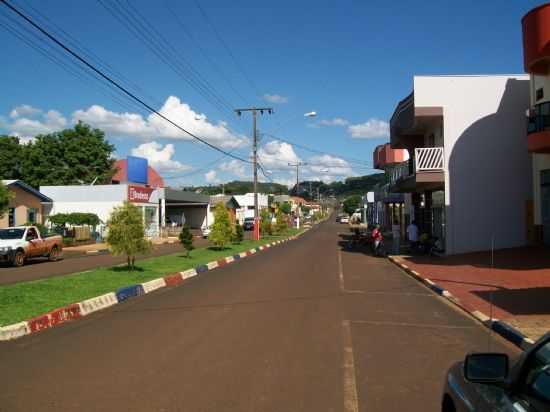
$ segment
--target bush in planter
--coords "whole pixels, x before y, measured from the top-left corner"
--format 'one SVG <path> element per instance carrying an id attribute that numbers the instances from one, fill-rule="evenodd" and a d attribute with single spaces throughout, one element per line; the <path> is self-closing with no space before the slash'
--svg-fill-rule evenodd
<path id="1" fill-rule="evenodd" d="M 215 207 L 214 214 L 214 222 L 211 227 L 211 231 L 208 237 L 209 242 L 213 244 L 216 248 L 220 250 L 224 248 L 226 244 L 232 240 L 232 229 L 228 211 L 221 202 Z"/>
<path id="2" fill-rule="evenodd" d="M 261 217 L 260 224 L 260 230 L 263 235 L 270 235 L 273 233 L 273 229 L 271 221 L 271 215 L 268 209 L 262 209 L 260 219 Z"/>

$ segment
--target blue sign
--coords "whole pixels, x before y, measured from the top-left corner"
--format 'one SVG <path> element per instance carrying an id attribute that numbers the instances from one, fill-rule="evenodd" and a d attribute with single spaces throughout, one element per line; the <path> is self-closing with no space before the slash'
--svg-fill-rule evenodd
<path id="1" fill-rule="evenodd" d="M 146 184 L 148 183 L 148 172 L 147 174 L 148 167 L 148 163 L 147 159 L 133 156 L 127 156 L 127 182 Z"/>

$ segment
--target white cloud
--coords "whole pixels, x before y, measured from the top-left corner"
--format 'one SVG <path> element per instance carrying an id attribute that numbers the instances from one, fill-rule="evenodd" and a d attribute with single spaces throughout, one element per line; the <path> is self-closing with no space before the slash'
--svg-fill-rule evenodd
<path id="1" fill-rule="evenodd" d="M 353 171 L 351 166 L 346 160 L 326 154 L 324 155 L 311 157 L 308 161 L 311 165 L 309 168 L 310 172 L 311 173 L 321 174 L 321 176 L 330 177 L 341 177 L 353 175 Z"/>
<path id="2" fill-rule="evenodd" d="M 274 140 L 267 143 L 258 150 L 258 154 L 260 161 L 265 168 L 284 167 L 288 167 L 288 163 L 295 163 L 301 161 L 290 144 Z"/>
<path id="3" fill-rule="evenodd" d="M 206 182 L 210 183 L 214 183 L 219 181 L 217 177 L 217 174 L 215 170 L 211 170 L 204 174 Z"/>
<path id="4" fill-rule="evenodd" d="M 192 140 L 193 138 L 168 122 L 155 114 L 151 114 L 145 118 L 141 114 L 131 113 L 119 113 L 110 111 L 99 105 L 94 105 L 85 110 L 78 110 L 73 113 L 73 121 L 81 120 L 103 130 L 108 134 L 146 139 L 155 138 L 163 138 L 183 140 Z M 159 112 L 163 115 L 190 132 L 211 143 L 226 148 L 236 148 L 247 144 L 248 140 L 244 135 L 235 134 L 229 130 L 226 122 L 210 123 L 205 115 L 194 112 L 189 105 L 174 96 L 169 96 Z"/>
<path id="5" fill-rule="evenodd" d="M 219 169 L 222 171 L 238 176 L 239 178 L 243 178 L 247 177 L 247 172 L 245 168 L 245 164 L 237 159 L 236 159 L 231 160 L 231 161 L 220 164 Z"/>
<path id="6" fill-rule="evenodd" d="M 9 134 L 20 137 L 22 141 L 30 141 L 35 135 L 44 134 L 55 132 L 61 130 L 67 126 L 67 120 L 63 115 L 57 111 L 53 110 L 41 114 L 38 118 L 34 119 L 26 117 L 19 117 L 20 115 L 16 107 L 9 116 L 14 120 L 10 123 L 8 123 L 4 126 L 9 129 Z M 12 117 L 12 115 L 16 111 L 16 116 Z"/>
<path id="7" fill-rule="evenodd" d="M 340 117 L 335 117 L 337 118 L 329 119 L 324 119 L 319 121 L 318 123 L 319 125 L 328 126 L 345 126 L 349 125 L 349 121 L 345 119 Z"/>
<path id="8" fill-rule="evenodd" d="M 16 106 L 10 113 L 10 118 L 14 119 L 21 116 L 32 116 L 42 112 L 40 109 L 35 108 L 31 105 L 23 104 L 24 105 Z"/>
<path id="9" fill-rule="evenodd" d="M 149 165 L 160 172 L 182 172 L 190 169 L 191 167 L 171 158 L 175 155 L 175 149 L 173 144 L 166 144 L 163 148 L 162 144 L 153 141 L 148 143 L 144 143 L 131 150 L 132 155 L 143 157 L 148 159 Z"/>
<path id="10" fill-rule="evenodd" d="M 288 97 L 283 96 L 276 94 L 264 94 L 263 99 L 268 102 L 274 104 L 284 104 L 288 103 Z"/>
<path id="11" fill-rule="evenodd" d="M 374 118 L 370 118 L 367 122 L 359 124 L 351 125 L 348 128 L 348 133 L 354 138 L 374 138 L 389 137 L 389 124 L 385 121 Z"/>

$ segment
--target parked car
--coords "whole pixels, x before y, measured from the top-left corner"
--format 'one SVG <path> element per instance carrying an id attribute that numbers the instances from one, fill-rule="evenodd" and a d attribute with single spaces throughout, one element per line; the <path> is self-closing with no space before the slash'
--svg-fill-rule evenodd
<path id="1" fill-rule="evenodd" d="M 205 239 L 207 239 L 211 231 L 211 228 L 208 226 L 204 226 L 200 228 L 202 229 L 201 230 L 202 236 Z"/>
<path id="2" fill-rule="evenodd" d="M 341 216 L 340 219 L 340 223 L 344 224 L 348 224 L 349 222 L 349 216 Z"/>
<path id="3" fill-rule="evenodd" d="M 253 230 L 254 228 L 254 217 L 246 217 L 243 222 L 243 229 L 247 231 Z"/>
<path id="4" fill-rule="evenodd" d="M 19 227 L 9 227 L 4 229 L 0 229 L 0 261 L 8 262 L 16 266 L 24 266 L 26 259 L 37 257 L 47 257 L 51 261 L 55 261 L 60 257 L 63 246 L 63 238 L 59 235 L 55 235 L 43 237 L 37 227 L 33 226 L 21 226 Z"/>
<path id="5" fill-rule="evenodd" d="M 494 411 L 505 412 L 550 412 L 550 331 L 542 337 L 528 350 L 521 355 L 510 369 L 508 355 L 501 353 L 474 353 L 467 355 L 464 361 L 457 363 L 450 368 L 446 377 L 442 402 L 442 412 L 456 412 L 477 411 L 490 412 Z"/>

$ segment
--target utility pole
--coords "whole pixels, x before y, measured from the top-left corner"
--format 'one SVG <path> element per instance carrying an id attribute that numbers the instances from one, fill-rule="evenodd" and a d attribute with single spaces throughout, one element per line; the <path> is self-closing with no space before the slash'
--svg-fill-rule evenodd
<path id="1" fill-rule="evenodd" d="M 273 114 L 273 108 L 264 107 L 260 108 L 254 108 L 250 108 L 238 109 L 235 110 L 236 114 L 240 117 L 243 112 L 252 112 L 253 120 L 253 173 L 254 179 L 253 183 L 254 197 L 254 240 L 260 240 L 259 221 L 258 194 L 257 189 L 257 125 L 256 127 L 257 119 L 257 114 L 258 110 L 263 116 L 264 112 L 269 114 Z"/>
<path id="2" fill-rule="evenodd" d="M 308 164 L 304 162 L 297 162 L 295 163 L 288 163 L 288 166 L 295 167 L 296 167 L 296 196 L 299 196 L 299 166 L 303 166 Z M 297 221 L 297 228 L 301 227 L 300 226 L 300 220 L 299 218 L 300 214 L 300 210 L 298 207 L 297 212 L 297 217 L 296 215 Z"/>

